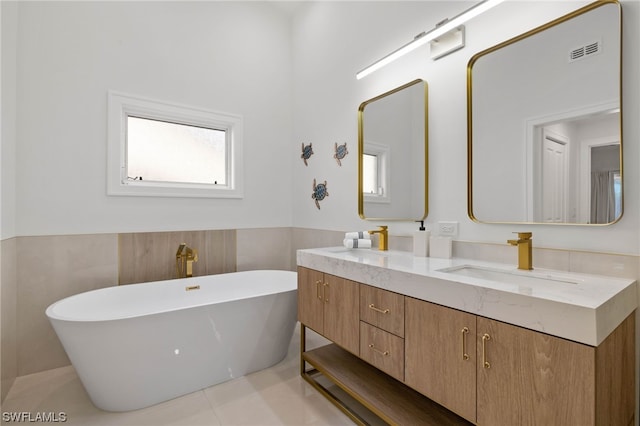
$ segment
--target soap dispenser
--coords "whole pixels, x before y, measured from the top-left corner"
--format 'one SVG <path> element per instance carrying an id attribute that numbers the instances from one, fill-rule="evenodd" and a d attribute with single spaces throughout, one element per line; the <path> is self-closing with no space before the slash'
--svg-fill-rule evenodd
<path id="1" fill-rule="evenodd" d="M 420 226 L 418 230 L 413 232 L 413 250 L 414 256 L 427 257 L 429 253 L 429 244 L 430 232 L 424 228 L 424 220 L 418 220 Z"/>

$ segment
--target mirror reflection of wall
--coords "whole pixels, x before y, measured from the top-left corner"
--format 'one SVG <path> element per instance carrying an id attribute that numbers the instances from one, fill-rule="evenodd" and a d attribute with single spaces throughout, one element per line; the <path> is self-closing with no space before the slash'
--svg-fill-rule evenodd
<path id="1" fill-rule="evenodd" d="M 621 54 L 620 5 L 616 2 L 596 2 L 562 18 L 477 54 L 469 62 L 469 81 L 469 215 L 479 222 L 603 224 L 615 222 L 622 215 L 621 184 L 621 156 L 617 156 L 617 164 L 610 165 L 613 184 L 599 184 L 613 190 L 592 191 L 592 148 L 599 146 L 616 146 L 621 153 L 620 98 L 620 58 Z M 604 197 L 612 199 L 604 206 Z"/>
<path id="2" fill-rule="evenodd" d="M 416 80 L 398 88 L 362 103 L 359 110 L 359 146 L 360 164 L 359 183 L 360 187 L 359 200 L 359 215 L 366 219 L 407 220 L 420 220 L 427 216 L 426 166 L 427 141 L 426 84 L 423 80 Z"/>

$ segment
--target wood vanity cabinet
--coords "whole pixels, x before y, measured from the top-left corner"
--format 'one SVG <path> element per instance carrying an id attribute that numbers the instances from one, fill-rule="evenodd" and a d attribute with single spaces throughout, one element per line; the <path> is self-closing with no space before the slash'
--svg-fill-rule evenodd
<path id="1" fill-rule="evenodd" d="M 431 399 L 475 423 L 476 414 L 476 316 L 471 314 L 405 296 L 405 313 L 406 317 L 405 330 L 405 383 Z"/>
<path id="2" fill-rule="evenodd" d="M 597 348 L 485 318 L 479 317 L 477 324 L 479 332 L 491 336 L 485 347 L 485 356 L 490 368 L 478 365 L 478 424 L 511 424 L 532 425 L 542 424 L 581 425 L 629 425 L 633 423 L 635 414 L 635 313 L 631 313 Z M 482 354 L 479 346 L 478 357 Z M 512 407 L 505 411 L 504 406 Z"/>
<path id="3" fill-rule="evenodd" d="M 595 405 L 594 354 L 595 348 L 478 316 L 477 323 L 478 334 L 477 363 L 477 425 L 509 424 L 530 425 L 595 425 L 594 411 Z"/>
<path id="4" fill-rule="evenodd" d="M 628 426 L 634 423 L 635 405 L 635 312 L 629 315 L 599 346 L 595 347 L 534 331 L 298 266 L 298 318 L 302 324 L 301 375 L 359 424 L 367 424 L 312 378 L 321 373 L 389 424 L 508 426 L 548 425 L 553 426 Z M 307 326 L 337 344 L 306 351 L 304 341 Z M 305 363 L 314 368 L 306 371 Z"/>
<path id="5" fill-rule="evenodd" d="M 488 425 L 629 425 L 634 416 L 634 339 L 635 315 L 630 315 L 599 347 L 593 347 L 430 303 L 406 297 L 406 383 L 428 397 L 480 426 Z"/>
<path id="6" fill-rule="evenodd" d="M 359 312 L 357 308 L 359 301 L 359 283 L 328 274 L 302 267 L 298 267 L 298 320 L 303 324 L 329 339 L 349 351 L 357 355 L 360 349 L 359 334 L 360 327 L 359 320 Z"/>

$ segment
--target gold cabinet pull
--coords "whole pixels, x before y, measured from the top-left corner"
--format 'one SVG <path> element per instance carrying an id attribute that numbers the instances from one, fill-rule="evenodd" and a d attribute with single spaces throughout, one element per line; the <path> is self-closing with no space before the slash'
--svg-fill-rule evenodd
<path id="1" fill-rule="evenodd" d="M 373 304 L 369 304 L 368 307 L 373 310 L 380 313 L 385 314 L 387 314 L 391 311 L 388 309 L 383 309 L 385 310 L 375 307 L 375 305 Z"/>
<path id="2" fill-rule="evenodd" d="M 491 367 L 490 363 L 486 360 L 486 350 L 485 343 L 491 339 L 490 335 L 489 335 L 485 333 L 482 337 L 482 350 L 483 364 L 483 368 L 488 369 L 492 368 Z"/>
<path id="3" fill-rule="evenodd" d="M 323 297 L 320 291 L 320 284 L 322 284 L 322 281 L 320 280 L 318 280 L 315 282 L 316 286 L 316 295 L 318 299 L 322 300 L 323 298 Z"/>
<path id="4" fill-rule="evenodd" d="M 329 301 L 329 283 L 325 281 L 324 286 L 325 287 L 324 292 L 325 302 L 328 303 Z"/>
<path id="5" fill-rule="evenodd" d="M 467 327 L 463 327 L 461 331 L 462 341 L 462 360 L 469 360 L 469 356 L 466 352 L 466 336 L 469 332 L 469 328 Z"/>
<path id="6" fill-rule="evenodd" d="M 372 349 L 374 351 L 384 356 L 388 356 L 390 354 L 389 351 L 383 351 L 375 347 L 374 344 L 369 344 L 368 347 Z"/>

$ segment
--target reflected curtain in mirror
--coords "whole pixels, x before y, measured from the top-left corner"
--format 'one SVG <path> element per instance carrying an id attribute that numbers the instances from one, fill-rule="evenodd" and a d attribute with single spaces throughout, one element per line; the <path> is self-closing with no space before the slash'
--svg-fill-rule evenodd
<path id="1" fill-rule="evenodd" d="M 612 222 L 621 215 L 621 178 L 618 161 L 620 148 L 619 145 L 605 145 L 591 149 L 591 208 L 590 223 L 595 224 L 604 224 Z"/>

